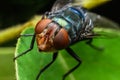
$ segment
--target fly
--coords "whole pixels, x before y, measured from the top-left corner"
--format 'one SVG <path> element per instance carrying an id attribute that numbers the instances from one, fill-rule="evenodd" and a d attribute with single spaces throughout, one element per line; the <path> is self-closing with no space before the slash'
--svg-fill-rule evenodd
<path id="1" fill-rule="evenodd" d="M 93 29 L 96 24 L 100 25 L 99 22 L 102 21 L 103 23 L 104 24 L 101 24 L 106 26 L 106 23 L 109 27 L 113 25 L 109 24 L 109 25 L 105 22 L 107 22 L 107 20 L 96 14 L 89 12 L 83 8 L 84 7 L 72 5 L 72 2 L 75 0 L 57 0 L 53 6 L 51 12 L 47 12 L 43 15 L 42 19 L 38 22 L 35 28 L 35 32 L 32 39 L 31 43 L 30 48 L 19 55 L 17 55 L 14 59 L 14 60 L 22 56 L 33 49 L 33 47 L 35 40 L 36 40 L 39 51 L 47 51 L 45 52 L 52 51 L 53 53 L 53 58 L 51 62 L 46 65 L 46 66 L 41 69 L 36 78 L 36 80 L 38 80 L 43 72 L 55 61 L 58 55 L 58 51 L 62 49 L 64 49 L 79 63 L 76 65 L 66 73 L 63 75 L 63 79 L 61 80 L 65 80 L 66 77 L 80 66 L 81 62 L 81 60 L 79 56 L 68 46 L 70 46 L 76 43 L 81 41 L 86 40 L 88 41 L 87 44 L 92 47 L 98 50 L 102 50 L 101 49 L 93 45 L 92 46 L 92 41 L 94 37 L 100 35 L 93 32 Z M 115 27 L 117 26 L 112 26 Z M 25 36 L 27 36 L 26 34 Z"/>

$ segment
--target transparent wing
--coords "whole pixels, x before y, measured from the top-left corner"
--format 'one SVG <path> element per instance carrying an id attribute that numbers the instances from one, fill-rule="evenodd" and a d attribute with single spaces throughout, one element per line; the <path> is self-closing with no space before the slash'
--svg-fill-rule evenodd
<path id="1" fill-rule="evenodd" d="M 71 3 L 75 0 L 56 0 L 56 1 L 53 6 L 52 9 L 52 11 L 54 11 L 58 10 L 67 4 Z"/>
<path id="2" fill-rule="evenodd" d="M 110 38 L 108 39 L 117 38 L 119 36 L 120 36 L 119 32 L 120 34 L 120 25 L 117 23 L 109 19 L 99 15 L 91 12 L 87 12 L 89 16 L 92 20 L 94 25 L 94 32 L 95 34 L 99 34 L 101 36 L 96 36 L 96 38 L 108 38 L 106 39 Z"/>
<path id="3" fill-rule="evenodd" d="M 67 4 L 71 3 L 72 5 L 77 6 L 75 5 L 80 6 L 81 6 L 85 8 L 90 9 L 101 4 L 111 1 L 109 0 L 98 0 L 100 1 L 94 0 L 56 0 L 56 1 L 53 6 L 52 9 L 52 11 L 55 11 L 60 9 Z"/>
<path id="4" fill-rule="evenodd" d="M 113 21 L 109 19 L 95 13 L 89 12 L 87 12 L 89 16 L 92 20 L 95 27 L 97 26 L 97 27 L 110 28 L 116 29 L 120 29 L 120 25 L 117 23 L 116 23 Z"/>
<path id="5" fill-rule="evenodd" d="M 56 0 L 56 1 L 53 6 L 52 9 L 52 11 L 55 11 L 60 9 L 64 6 L 70 3 L 70 4 L 75 5 L 83 6 L 85 4 L 82 4 L 86 1 L 82 0 Z"/>

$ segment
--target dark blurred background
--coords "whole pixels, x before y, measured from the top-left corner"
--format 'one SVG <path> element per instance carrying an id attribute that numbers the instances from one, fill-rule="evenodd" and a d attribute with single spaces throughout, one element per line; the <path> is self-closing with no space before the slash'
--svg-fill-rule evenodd
<path id="1" fill-rule="evenodd" d="M 45 11 L 50 9 L 53 4 L 55 0 L 0 0 L 0 29 L 4 29 L 9 26 L 20 23 L 22 23 L 28 20 L 34 15 L 39 12 L 40 13 L 46 12 Z"/>
<path id="2" fill-rule="evenodd" d="M 119 0 L 111 0 L 111 1 L 103 5 L 97 7 L 91 10 L 92 11 L 99 14 L 104 16 L 120 24 L 120 12 L 119 7 L 120 9 L 120 5 L 119 2 L 120 4 Z"/>
<path id="3" fill-rule="evenodd" d="M 49 11 L 53 4 L 55 0 L 0 0 L 0 29 L 5 29 L 6 27 L 20 23 L 22 23 L 30 19 L 33 15 L 43 13 L 46 11 Z M 91 11 L 107 17 L 118 23 L 120 23 L 119 10 L 119 4 L 118 0 L 115 0 L 111 1 L 105 4 L 95 8 L 91 10 Z"/>

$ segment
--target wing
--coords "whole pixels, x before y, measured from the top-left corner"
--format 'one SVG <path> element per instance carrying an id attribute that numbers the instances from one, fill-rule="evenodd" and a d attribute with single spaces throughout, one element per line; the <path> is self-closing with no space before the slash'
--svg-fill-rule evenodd
<path id="1" fill-rule="evenodd" d="M 56 0 L 56 1 L 53 6 L 52 9 L 52 11 L 55 11 L 60 9 L 64 6 L 68 4 L 76 5 L 83 6 L 85 4 L 82 4 L 86 1 L 82 0 Z"/>
<path id="2" fill-rule="evenodd" d="M 111 20 L 99 15 L 95 13 L 89 12 L 87 12 L 88 16 L 92 19 L 94 27 L 94 32 L 95 34 L 99 34 L 99 36 L 95 36 L 93 37 L 100 38 L 109 39 L 118 38 L 120 36 L 119 31 L 120 33 L 120 25 L 117 23 Z"/>
<path id="3" fill-rule="evenodd" d="M 56 1 L 53 6 L 52 9 L 52 11 L 54 11 L 58 10 L 67 4 L 71 3 L 75 0 L 56 0 Z"/>
<path id="4" fill-rule="evenodd" d="M 88 16 L 92 19 L 94 26 L 100 27 L 107 28 L 120 29 L 120 25 L 117 23 L 116 23 L 113 21 L 109 19 L 99 15 L 95 13 L 89 12 L 87 12 Z"/>
<path id="5" fill-rule="evenodd" d="M 109 0 L 98 0 L 100 1 L 94 0 L 56 0 L 56 1 L 53 6 L 52 9 L 52 11 L 54 11 L 58 10 L 67 4 L 69 4 L 69 3 L 76 6 L 77 4 L 77 6 L 81 6 L 85 8 L 90 9 L 100 5 L 101 4 L 111 1 Z"/>

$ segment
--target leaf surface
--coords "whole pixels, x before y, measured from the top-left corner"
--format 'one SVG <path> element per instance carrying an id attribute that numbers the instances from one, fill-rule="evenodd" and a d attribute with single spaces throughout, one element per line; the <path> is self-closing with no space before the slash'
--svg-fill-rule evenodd
<path id="1" fill-rule="evenodd" d="M 117 37 L 111 38 L 94 38 L 93 43 L 95 46 L 104 48 L 104 50 L 100 51 L 94 49 L 85 43 L 85 41 L 79 42 L 71 47 L 77 55 L 81 58 L 82 62 L 82 63 L 78 69 L 77 69 L 66 78 L 66 80 L 119 80 L 120 78 L 120 48 L 119 50 L 120 44 L 120 32 L 118 31 L 114 31 L 112 28 L 109 32 L 106 28 L 105 31 L 103 28 L 104 34 L 117 34 Z M 36 41 L 33 50 L 22 56 L 18 58 L 15 62 L 16 66 L 16 70 L 17 80 L 35 80 L 37 75 L 41 69 L 42 68 L 48 63 L 52 60 L 52 53 L 40 52 L 39 52 L 37 48 Z M 42 80 L 62 80 L 62 76 L 69 70 L 77 64 L 77 63 L 65 50 L 61 50 L 60 52 L 59 50 L 59 54 L 55 62 L 44 72 L 43 73 L 39 79 Z M 27 37 L 22 36 L 22 37 L 19 38 L 18 41 L 16 49 L 15 56 L 22 53 L 23 52 L 29 48 L 31 43 L 31 36 Z M 34 29 L 32 28 L 28 28 L 21 33 L 23 34 L 29 34 L 34 33 Z M 96 28 L 94 31 L 98 31 Z"/>

